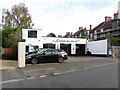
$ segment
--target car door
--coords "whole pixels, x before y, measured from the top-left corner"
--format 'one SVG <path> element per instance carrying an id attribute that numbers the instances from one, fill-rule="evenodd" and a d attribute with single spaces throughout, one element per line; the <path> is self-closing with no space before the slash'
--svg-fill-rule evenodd
<path id="1" fill-rule="evenodd" d="M 44 50 L 42 53 L 40 52 L 39 51 L 37 55 L 39 60 L 41 62 L 43 62 L 47 60 L 47 58 Z"/>
<path id="2" fill-rule="evenodd" d="M 51 50 L 47 50 L 46 52 L 45 50 L 45 60 L 48 61 L 52 61 L 52 55 Z"/>
<path id="3" fill-rule="evenodd" d="M 37 54 L 36 52 L 35 59 L 36 57 L 39 61 L 40 62 L 44 59 L 44 55 L 42 55 L 42 54 L 38 52 Z"/>

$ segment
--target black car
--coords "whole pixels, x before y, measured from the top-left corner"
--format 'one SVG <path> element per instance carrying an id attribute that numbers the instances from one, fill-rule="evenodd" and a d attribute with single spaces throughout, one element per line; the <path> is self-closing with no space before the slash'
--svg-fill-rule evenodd
<path id="1" fill-rule="evenodd" d="M 52 61 L 58 61 L 59 63 L 63 63 L 65 59 L 66 61 L 67 59 L 68 58 L 64 58 L 58 51 L 59 50 L 53 49 L 42 49 L 38 50 L 34 52 L 29 54 L 29 53 L 25 55 L 26 57 L 26 62 L 31 62 L 32 64 L 36 64 L 40 62 L 47 61 L 51 62 Z"/>
<path id="2" fill-rule="evenodd" d="M 58 53 L 62 56 L 64 60 L 67 60 L 68 58 L 68 54 L 62 49 L 57 49 Z"/>

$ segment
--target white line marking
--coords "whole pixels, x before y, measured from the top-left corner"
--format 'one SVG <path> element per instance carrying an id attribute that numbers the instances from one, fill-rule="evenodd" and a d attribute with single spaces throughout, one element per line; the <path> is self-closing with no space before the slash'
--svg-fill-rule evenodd
<path id="1" fill-rule="evenodd" d="M 0 84 L 2 84 L 7 83 L 20 81 L 24 80 L 26 79 L 13 79 L 15 80 L 11 80 L 0 82 Z"/>
<path id="2" fill-rule="evenodd" d="M 41 78 L 46 77 L 48 75 L 43 75 L 41 76 L 39 77 Z"/>
<path id="3" fill-rule="evenodd" d="M 72 70 L 63 72 L 60 73 L 62 74 L 67 73 L 80 70 L 81 72 L 81 70 L 85 70 L 93 68 L 98 67 L 109 65 L 119 63 L 117 62 L 112 62 L 114 63 L 110 63 L 99 65 L 93 66 L 80 69 L 78 67 L 76 70 Z"/>
<path id="4" fill-rule="evenodd" d="M 60 75 L 62 73 L 55 73 L 52 75 Z"/>

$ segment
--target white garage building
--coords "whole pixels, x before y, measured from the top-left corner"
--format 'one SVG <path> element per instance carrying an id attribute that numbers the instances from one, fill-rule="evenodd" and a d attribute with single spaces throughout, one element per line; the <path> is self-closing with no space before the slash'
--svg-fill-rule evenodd
<path id="1" fill-rule="evenodd" d="M 22 39 L 25 39 L 26 51 L 27 52 L 32 50 L 31 45 L 36 47 L 37 48 L 49 48 L 64 49 L 68 54 L 69 55 L 85 55 L 85 51 L 86 39 L 74 38 L 66 38 L 50 37 L 43 37 L 42 34 L 42 29 L 23 29 L 22 32 Z"/>

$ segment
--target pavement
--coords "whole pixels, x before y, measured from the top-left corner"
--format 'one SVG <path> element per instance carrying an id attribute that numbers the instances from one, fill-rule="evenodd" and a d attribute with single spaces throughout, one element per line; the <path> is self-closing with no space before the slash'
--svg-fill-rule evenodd
<path id="1" fill-rule="evenodd" d="M 0 60 L 0 70 L 8 70 L 9 69 L 13 70 L 17 68 L 18 68 L 18 61 L 16 60 Z M 100 57 L 79 57 L 80 58 L 79 61 L 89 61 L 94 60 L 105 59 L 109 59 L 107 60 L 112 59 L 110 60 L 114 59 L 113 60 L 118 58 L 114 58 Z M 69 62 L 73 62 L 78 61 L 78 57 L 73 57 L 69 57 Z M 29 63 L 27 66 L 31 66 Z"/>
<path id="2" fill-rule="evenodd" d="M 5 70 L 9 69 L 13 70 L 17 68 L 18 67 L 17 62 L 17 60 L 0 60 L 0 70 Z"/>

